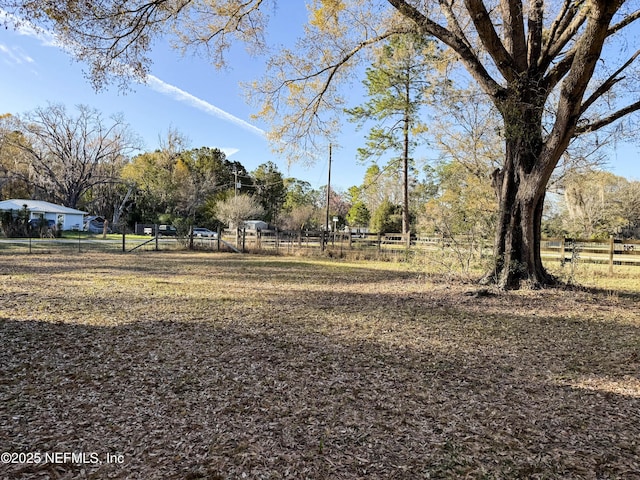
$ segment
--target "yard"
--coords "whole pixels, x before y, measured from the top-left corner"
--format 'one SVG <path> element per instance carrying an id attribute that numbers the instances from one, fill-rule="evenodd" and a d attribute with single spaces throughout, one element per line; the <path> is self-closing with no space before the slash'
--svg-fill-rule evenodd
<path id="1" fill-rule="evenodd" d="M 91 479 L 410 479 L 429 478 L 640 479 L 640 283 L 632 270 L 612 278 L 591 271 L 584 280 L 595 288 L 498 293 L 394 263 L 334 262 L 301 258 L 183 252 L 95 253 L 0 256 L 0 452 L 8 452 L 0 466 L 0 479 L 86 478 Z"/>

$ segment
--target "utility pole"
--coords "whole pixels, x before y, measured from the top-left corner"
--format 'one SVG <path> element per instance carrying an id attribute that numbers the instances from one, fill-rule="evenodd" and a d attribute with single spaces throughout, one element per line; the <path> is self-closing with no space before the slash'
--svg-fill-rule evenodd
<path id="1" fill-rule="evenodd" d="M 329 147 L 328 172 L 327 190 L 326 195 L 326 213 L 325 230 L 328 235 L 329 229 L 329 219 L 330 197 L 331 174 L 332 152 L 332 146 L 330 142 Z"/>
<path id="2" fill-rule="evenodd" d="M 235 197 L 237 197 L 238 189 L 238 173 L 237 166 L 234 166 L 233 170 L 234 178 L 234 187 Z"/>

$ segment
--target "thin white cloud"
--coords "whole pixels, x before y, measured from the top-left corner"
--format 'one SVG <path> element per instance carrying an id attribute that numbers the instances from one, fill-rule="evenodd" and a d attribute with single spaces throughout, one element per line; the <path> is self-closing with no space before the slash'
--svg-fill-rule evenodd
<path id="1" fill-rule="evenodd" d="M 238 148 L 228 147 L 221 147 L 220 150 L 224 153 L 226 157 L 229 157 L 240 151 Z"/>
<path id="2" fill-rule="evenodd" d="M 12 25 L 18 34 L 38 39 L 44 46 L 61 48 L 66 50 L 63 44 L 58 40 L 56 35 L 48 31 L 33 25 L 31 22 L 19 19 L 19 18 L 0 9 L 0 23 Z"/>
<path id="3" fill-rule="evenodd" d="M 21 49 L 14 47 L 9 47 L 3 44 L 0 44 L 0 52 L 4 57 L 6 62 L 13 65 L 18 64 L 18 65 L 27 63 L 28 64 L 35 63 L 33 59 L 22 51 Z"/>
<path id="4" fill-rule="evenodd" d="M 234 124 L 259 136 L 265 137 L 266 133 L 265 131 L 238 117 L 217 107 L 210 103 L 191 94 L 152 75 L 148 75 L 146 79 L 147 85 L 154 90 L 175 100 L 181 102 L 198 109 L 208 114 Z M 69 48 L 60 41 L 55 34 L 35 26 L 29 22 L 23 21 L 12 15 L 0 9 L 0 24 L 4 19 L 16 27 L 17 33 L 39 39 L 44 46 L 60 48 L 69 53 Z M 229 155 L 237 152 L 237 148 L 236 150 Z"/>
<path id="5" fill-rule="evenodd" d="M 146 80 L 149 87 L 158 92 L 169 96 L 176 100 L 187 104 L 194 108 L 201 110 L 213 116 L 217 117 L 241 127 L 253 133 L 263 137 L 266 135 L 265 131 L 219 108 L 214 105 L 187 92 L 173 85 L 167 83 L 152 75 L 148 75 Z"/>

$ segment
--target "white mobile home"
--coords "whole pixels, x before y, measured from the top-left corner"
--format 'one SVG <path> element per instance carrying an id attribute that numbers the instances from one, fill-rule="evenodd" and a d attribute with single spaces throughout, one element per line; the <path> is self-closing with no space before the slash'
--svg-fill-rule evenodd
<path id="1" fill-rule="evenodd" d="M 83 227 L 83 222 L 84 216 L 87 212 L 58 205 L 45 201 L 21 199 L 9 199 L 11 200 L 0 201 L 0 211 L 12 211 L 17 212 L 26 208 L 29 213 L 29 219 L 38 219 L 42 216 L 46 220 L 50 220 L 54 221 L 56 225 L 60 225 L 62 230 L 81 230 Z"/>
<path id="2" fill-rule="evenodd" d="M 244 228 L 251 231 L 265 230 L 269 229 L 269 225 L 268 223 L 261 220 L 246 220 L 248 221 L 244 221 Z"/>

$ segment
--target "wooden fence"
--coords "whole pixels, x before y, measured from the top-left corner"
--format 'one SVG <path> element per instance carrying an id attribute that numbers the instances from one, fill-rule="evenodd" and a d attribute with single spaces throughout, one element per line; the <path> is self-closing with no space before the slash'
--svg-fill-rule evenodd
<path id="1" fill-rule="evenodd" d="M 553 261 L 554 259 L 562 263 L 569 262 L 608 264 L 611 272 L 615 265 L 627 265 L 640 266 L 640 241 L 632 240 L 616 239 L 612 237 L 602 240 L 589 239 L 551 238 L 541 240 L 541 253 L 544 259 Z"/>
<path id="2" fill-rule="evenodd" d="M 492 254 L 492 240 L 462 237 L 454 238 L 408 236 L 398 233 L 376 234 L 360 234 L 341 232 L 331 233 L 307 231 L 298 232 L 284 231 L 254 231 L 246 230 L 239 233 L 237 242 L 233 231 L 223 232 L 223 238 L 243 251 L 276 251 L 280 253 L 291 254 L 301 249 L 342 253 L 350 251 L 358 251 L 380 256 L 405 255 L 410 251 L 415 254 L 448 250 L 463 250 L 479 256 L 487 256 Z M 546 238 L 541 240 L 541 255 L 546 262 L 557 261 L 561 263 L 573 262 L 607 264 L 612 268 L 616 265 L 627 265 L 640 266 L 640 240 L 607 239 L 602 240 L 559 238 Z"/>
<path id="3" fill-rule="evenodd" d="M 398 233 L 376 234 L 359 234 L 342 232 L 330 233 L 315 231 L 264 231 L 246 230 L 239 232 L 228 230 L 220 233 L 220 238 L 193 238 L 193 248 L 204 250 L 249 251 L 261 251 L 285 254 L 292 254 L 302 251 L 320 254 L 324 252 L 332 255 L 357 254 L 364 258 L 402 258 L 423 254 L 456 255 L 460 258 L 487 257 L 492 254 L 492 240 L 467 237 L 454 238 L 407 236 Z M 56 250 L 83 251 L 98 250 L 131 252 L 146 250 L 164 250 L 190 248 L 190 239 L 171 237 L 160 238 L 132 236 L 104 239 L 99 235 L 84 235 L 79 233 L 77 238 L 55 239 L 0 239 L 0 253 L 28 252 L 32 253 Z M 617 265 L 640 266 L 640 240 L 624 240 L 611 238 L 604 240 L 557 238 L 547 238 L 541 240 L 541 254 L 545 262 L 607 264 L 611 270 Z"/>

